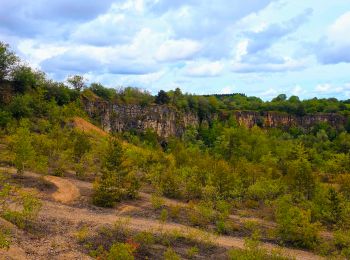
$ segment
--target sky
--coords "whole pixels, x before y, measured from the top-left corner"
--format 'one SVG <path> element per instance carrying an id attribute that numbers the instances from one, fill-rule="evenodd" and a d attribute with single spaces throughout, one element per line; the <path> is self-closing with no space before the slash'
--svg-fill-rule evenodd
<path id="1" fill-rule="evenodd" d="M 33 1 L 23 0 L 0 0 L 0 40 L 10 44 L 11 48 L 32 67 L 42 70 L 52 79 L 63 81 L 70 75 L 83 75 L 89 83 L 99 82 L 108 87 L 134 86 L 147 90 L 154 94 L 161 89 L 168 90 L 180 87 L 183 92 L 199 94 L 215 94 L 244 93 L 250 96 L 256 96 L 268 100 L 282 93 L 303 98 L 324 97 L 350 99 L 350 0 L 321 1 L 317 0 L 180 0 L 40 0 Z"/>

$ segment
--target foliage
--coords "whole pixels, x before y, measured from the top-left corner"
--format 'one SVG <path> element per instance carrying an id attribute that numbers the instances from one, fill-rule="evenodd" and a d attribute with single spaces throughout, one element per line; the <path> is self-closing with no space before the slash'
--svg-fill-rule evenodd
<path id="1" fill-rule="evenodd" d="M 170 98 L 166 92 L 162 90 L 160 91 L 159 91 L 157 96 L 156 97 L 155 102 L 158 104 L 168 104 L 170 102 Z"/>
<path id="2" fill-rule="evenodd" d="M 112 245 L 107 255 L 106 259 L 111 260 L 132 260 L 134 259 L 133 252 L 134 250 L 131 245 L 130 245 L 126 243 L 116 243 Z"/>
<path id="3" fill-rule="evenodd" d="M 270 252 L 269 252 L 265 249 L 261 248 L 259 242 L 253 239 L 247 239 L 245 242 L 245 249 L 233 249 L 229 250 L 229 259 L 234 260 L 286 260 L 290 259 L 289 257 L 285 256 L 284 256 L 277 250 Z"/>
<path id="4" fill-rule="evenodd" d="M 9 238 L 10 236 L 8 231 L 1 227 L 0 228 L 0 249 L 7 249 L 10 247 L 11 241 L 10 243 L 10 238 Z"/>
<path id="5" fill-rule="evenodd" d="M 8 78 L 13 68 L 17 63 L 19 60 L 17 56 L 9 49 L 9 45 L 3 42 L 0 42 L 0 81 L 1 81 Z"/>
<path id="6" fill-rule="evenodd" d="M 164 259 L 167 260 L 179 260 L 181 259 L 172 248 L 169 247 L 165 252 L 164 255 Z"/>
<path id="7" fill-rule="evenodd" d="M 20 122 L 20 126 L 15 133 L 12 138 L 12 144 L 14 155 L 15 153 L 14 163 L 19 173 L 23 173 L 26 168 L 31 161 L 32 163 L 35 155 L 35 151 L 32 145 L 32 135 L 30 131 L 28 126 L 28 122 L 24 121 Z"/>
<path id="8" fill-rule="evenodd" d="M 84 89 L 85 87 L 86 86 L 84 77 L 79 75 L 72 75 L 74 76 L 69 76 L 67 79 L 67 81 L 75 90 L 80 91 Z"/>
<path id="9" fill-rule="evenodd" d="M 305 210 L 294 205 L 293 204 L 292 199 L 290 195 L 286 195 L 278 199 L 275 213 L 277 225 L 277 234 L 281 241 L 287 243 L 291 243 L 296 246 L 308 248 L 314 248 L 317 244 L 319 240 L 319 223 L 311 223 L 311 214 L 310 210 Z"/>
<path id="10" fill-rule="evenodd" d="M 112 207 L 118 202 L 125 198 L 135 198 L 137 194 L 139 187 L 139 182 L 134 173 L 129 171 L 128 167 L 126 165 L 126 160 L 122 146 L 119 140 L 115 138 L 111 138 L 109 141 L 109 146 L 105 153 L 102 168 L 102 176 L 95 182 L 94 189 L 93 201 L 95 205 L 106 207 Z"/>

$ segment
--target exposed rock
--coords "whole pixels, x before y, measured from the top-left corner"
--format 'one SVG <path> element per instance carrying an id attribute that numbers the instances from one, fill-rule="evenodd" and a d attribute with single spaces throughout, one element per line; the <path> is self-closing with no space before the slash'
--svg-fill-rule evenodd
<path id="1" fill-rule="evenodd" d="M 162 105 L 152 105 L 143 107 L 139 105 L 123 105 L 111 104 L 101 101 L 91 101 L 83 99 L 86 110 L 91 117 L 99 120 L 103 129 L 106 131 L 120 132 L 130 130 L 142 132 L 150 129 L 156 132 L 158 136 L 165 138 L 172 136 L 181 136 L 187 127 L 192 126 L 197 127 L 199 124 L 199 119 L 197 115 L 192 113 L 182 113 L 169 106 Z"/>
<path id="2" fill-rule="evenodd" d="M 119 132 L 133 130 L 140 132 L 150 129 L 154 131 L 161 137 L 166 138 L 172 136 L 181 136 L 188 126 L 198 127 L 201 123 L 197 114 L 191 113 L 183 113 L 170 106 L 162 105 L 151 105 L 147 106 L 133 105 L 122 105 L 112 104 L 98 99 L 90 100 L 83 97 L 83 101 L 86 110 L 89 116 L 100 122 L 103 129 L 107 131 Z M 238 123 L 250 128 L 255 125 L 266 128 L 275 127 L 287 129 L 294 126 L 302 127 L 308 129 L 319 123 L 327 123 L 335 128 L 339 128 L 345 125 L 347 118 L 338 114 L 316 114 L 301 116 L 297 116 L 285 113 L 277 112 L 236 111 L 233 112 Z M 211 118 L 217 118 L 217 115 L 212 115 Z"/>
<path id="3" fill-rule="evenodd" d="M 347 118 L 341 115 L 337 114 L 327 114 L 323 113 L 307 115 L 303 116 L 297 116 L 285 113 L 277 112 L 265 112 L 261 113 L 253 111 L 236 111 L 234 114 L 239 124 L 248 127 L 252 127 L 256 125 L 267 128 L 273 127 L 277 127 L 287 129 L 294 126 L 308 129 L 317 124 L 322 123 L 326 123 L 333 127 L 338 128 L 342 127 L 346 124 Z"/>

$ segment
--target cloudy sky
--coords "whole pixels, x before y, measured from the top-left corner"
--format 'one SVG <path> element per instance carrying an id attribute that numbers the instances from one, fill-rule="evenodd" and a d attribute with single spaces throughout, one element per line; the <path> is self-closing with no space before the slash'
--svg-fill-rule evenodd
<path id="1" fill-rule="evenodd" d="M 84 75 L 90 82 L 100 82 L 108 87 L 129 86 L 137 86 L 155 93 L 161 89 L 169 90 L 179 86 L 185 92 L 203 94 L 240 92 L 269 99 L 280 93 L 308 98 L 313 97 L 336 97 L 342 99 L 350 99 L 350 0 L 321 1 L 317 0 L 137 0 L 0 0 L 0 40 L 9 43 L 16 52 L 31 65 L 44 71 L 53 79 L 64 80 L 68 75 L 77 74 Z"/>

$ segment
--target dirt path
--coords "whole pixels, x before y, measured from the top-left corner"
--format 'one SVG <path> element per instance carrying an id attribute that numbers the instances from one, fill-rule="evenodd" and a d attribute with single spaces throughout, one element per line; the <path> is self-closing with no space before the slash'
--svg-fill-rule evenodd
<path id="1" fill-rule="evenodd" d="M 76 185 L 75 185 L 70 181 L 66 179 L 54 176 L 45 176 L 44 178 L 45 180 L 50 182 L 55 185 L 57 189 L 52 195 L 53 199 L 59 202 L 64 203 L 70 203 L 79 198 L 80 194 L 79 190 Z"/>
<path id="2" fill-rule="evenodd" d="M 186 236 L 194 237 L 192 236 L 196 233 L 196 237 L 208 239 L 216 245 L 228 248 L 234 247 L 244 249 L 244 240 L 245 239 L 227 236 L 215 236 L 207 232 L 198 229 L 175 223 L 164 223 L 154 220 L 139 218 L 131 218 L 118 216 L 116 210 L 100 210 L 98 211 L 86 209 L 80 209 L 48 201 L 44 203 L 41 213 L 43 216 L 51 218 L 62 219 L 75 223 L 87 223 L 97 225 L 113 224 L 118 221 L 128 223 L 128 227 L 134 230 L 141 231 L 148 231 L 153 233 L 172 232 L 178 232 Z M 300 259 L 323 259 L 307 251 L 286 248 L 282 248 L 281 251 L 286 255 Z M 269 243 L 263 243 L 261 246 L 269 250 L 276 249 L 281 249 L 277 246 Z"/>

